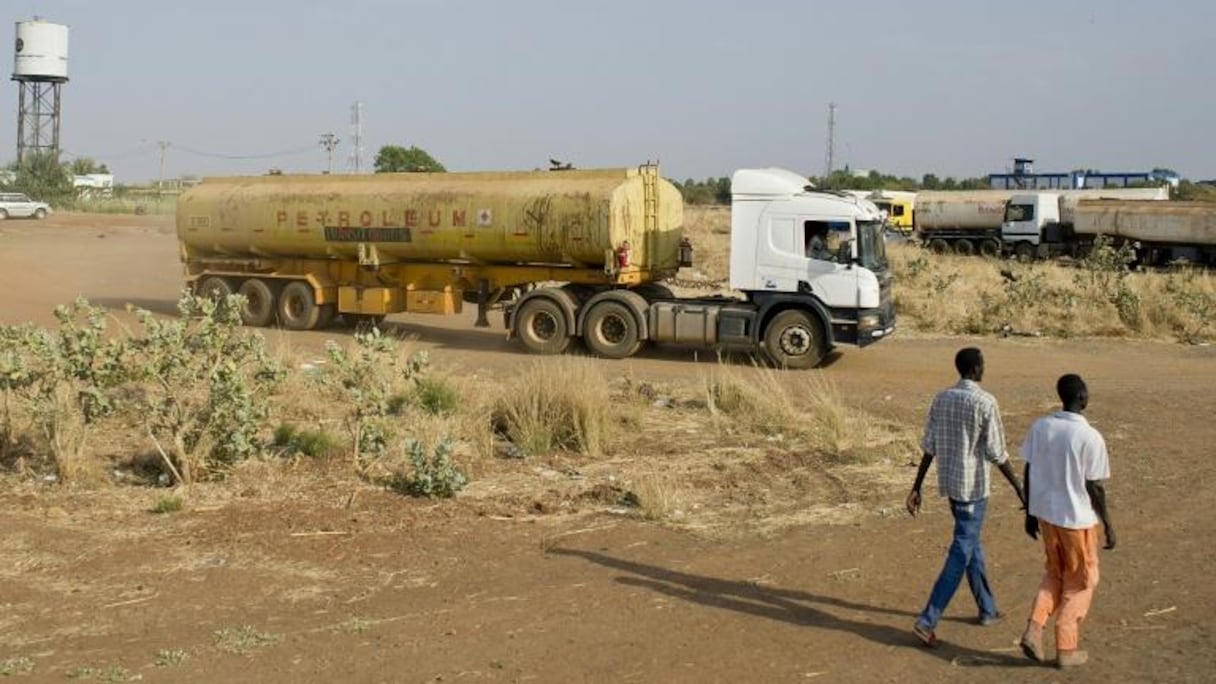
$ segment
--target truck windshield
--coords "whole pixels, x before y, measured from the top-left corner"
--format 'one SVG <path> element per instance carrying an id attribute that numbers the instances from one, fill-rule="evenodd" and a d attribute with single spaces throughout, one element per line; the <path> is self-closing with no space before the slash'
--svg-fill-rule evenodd
<path id="1" fill-rule="evenodd" d="M 885 270 L 887 266 L 887 259 L 885 250 L 884 227 L 882 221 L 858 221 L 857 225 L 858 247 L 858 259 L 861 266 L 876 271 Z"/>
<path id="2" fill-rule="evenodd" d="M 1020 204 L 1010 203 L 1007 205 L 1004 222 L 1017 222 L 1034 220 L 1034 206 L 1030 204 Z"/>

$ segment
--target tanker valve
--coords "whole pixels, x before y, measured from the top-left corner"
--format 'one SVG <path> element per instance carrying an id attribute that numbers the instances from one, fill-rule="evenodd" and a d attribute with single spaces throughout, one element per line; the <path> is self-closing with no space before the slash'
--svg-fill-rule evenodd
<path id="1" fill-rule="evenodd" d="M 622 242 L 616 251 L 616 257 L 618 269 L 624 269 L 630 267 L 631 263 L 631 246 L 628 240 Z"/>

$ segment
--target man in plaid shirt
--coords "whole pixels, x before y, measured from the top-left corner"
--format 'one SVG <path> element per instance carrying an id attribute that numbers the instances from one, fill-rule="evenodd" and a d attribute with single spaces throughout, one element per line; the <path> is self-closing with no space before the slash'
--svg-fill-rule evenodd
<path id="1" fill-rule="evenodd" d="M 930 409 L 922 443 L 923 454 L 914 485 L 906 500 L 907 511 L 915 517 L 922 503 L 921 488 L 930 463 L 937 459 L 939 493 L 949 500 L 954 521 L 953 538 L 942 570 L 934 586 L 927 604 L 914 625 L 914 633 L 928 648 L 937 646 L 936 626 L 965 575 L 979 611 L 978 623 L 986 626 L 994 623 L 1001 617 L 987 579 L 981 532 L 990 492 L 989 463 L 996 464 L 1024 505 L 1023 493 L 1007 455 L 998 404 L 994 397 L 979 386 L 984 370 L 983 356 L 979 348 L 960 349 L 955 358 L 955 366 L 961 378 L 957 384 L 937 394 Z"/>

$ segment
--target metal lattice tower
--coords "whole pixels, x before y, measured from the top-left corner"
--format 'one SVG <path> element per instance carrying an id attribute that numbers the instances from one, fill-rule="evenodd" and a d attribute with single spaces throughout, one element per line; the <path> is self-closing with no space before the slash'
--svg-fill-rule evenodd
<path id="1" fill-rule="evenodd" d="M 831 175 L 834 170 L 835 145 L 836 105 L 829 102 L 828 109 L 827 141 L 826 144 L 826 170 L 825 177 Z"/>
<path id="2" fill-rule="evenodd" d="M 362 173 L 363 167 L 363 105 L 361 101 L 356 101 L 351 107 L 351 130 L 352 150 L 348 162 L 351 171 L 356 174 Z"/>

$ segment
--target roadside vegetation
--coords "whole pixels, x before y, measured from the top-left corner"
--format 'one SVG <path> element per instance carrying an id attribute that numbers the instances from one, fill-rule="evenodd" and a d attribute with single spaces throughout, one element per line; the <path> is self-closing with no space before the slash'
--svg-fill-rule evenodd
<path id="1" fill-rule="evenodd" d="M 577 355 L 541 359 L 503 377 L 474 378 L 437 371 L 389 326 L 337 333 L 322 356 L 269 351 L 260 332 L 239 326 L 239 296 L 215 300 L 183 294 L 176 317 L 137 311 L 129 329 L 108 311 L 81 300 L 56 311 L 57 327 L 0 326 L 0 487 L 61 487 L 80 492 L 119 486 L 145 488 L 141 509 L 163 517 L 188 516 L 227 489 L 269 497 L 288 496 L 335 477 L 355 492 L 368 488 L 424 499 L 466 498 L 479 509 L 540 513 L 610 508 L 645 520 L 700 525 L 732 516 L 756 516 L 755 523 L 780 527 L 784 508 L 798 509 L 808 496 L 827 508 L 849 499 L 851 494 L 819 490 L 833 467 L 889 467 L 904 460 L 910 428 L 845 401 L 826 375 L 786 373 L 742 360 L 705 365 L 690 382 L 668 387 L 633 377 L 626 366 L 610 368 Z M 748 505 L 738 509 L 713 505 L 725 481 Z"/>

